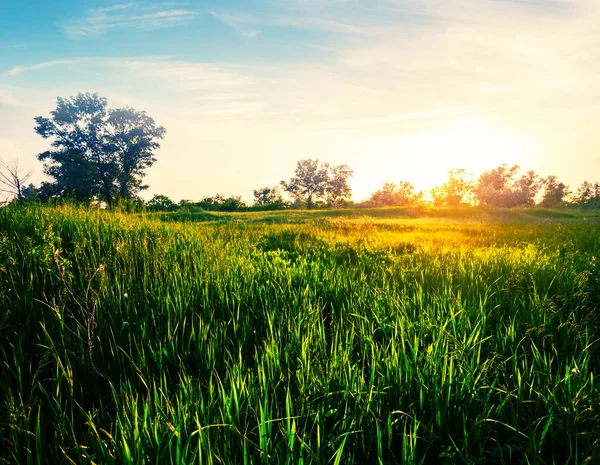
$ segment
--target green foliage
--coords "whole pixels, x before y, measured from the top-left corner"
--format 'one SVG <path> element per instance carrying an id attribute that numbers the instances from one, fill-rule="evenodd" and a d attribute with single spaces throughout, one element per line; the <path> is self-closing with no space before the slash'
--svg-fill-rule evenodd
<path id="1" fill-rule="evenodd" d="M 347 182 L 354 172 L 345 164 L 331 167 L 328 163 L 320 164 L 318 159 L 306 159 L 298 162 L 294 174 L 289 182 L 281 181 L 281 186 L 294 200 L 294 207 L 311 209 L 315 207 L 330 206 L 336 206 L 351 196 L 351 190 Z"/>
<path id="2" fill-rule="evenodd" d="M 257 190 L 253 190 L 254 200 L 253 208 L 260 210 L 281 210 L 289 207 L 289 202 L 284 201 L 278 186 L 272 187 L 265 187 Z"/>
<path id="3" fill-rule="evenodd" d="M 470 204 L 474 201 L 472 200 L 474 185 L 472 181 L 468 179 L 465 169 L 454 169 L 449 172 L 448 181 L 442 185 L 434 187 L 430 192 L 433 202 L 435 206 L 457 206 L 465 204 Z"/>
<path id="4" fill-rule="evenodd" d="M 149 210 L 154 211 L 173 212 L 179 210 L 183 212 L 196 212 L 200 213 L 204 211 L 227 212 L 232 212 L 242 210 L 247 208 L 240 196 L 233 196 L 226 198 L 222 194 L 217 194 L 213 197 L 206 197 L 198 202 L 194 202 L 187 200 L 182 200 L 179 204 L 175 204 L 171 199 L 163 195 L 156 195 L 146 204 Z M 181 215 L 182 218 L 188 217 L 185 215 Z M 199 215 L 204 218 L 208 216 Z"/>
<path id="5" fill-rule="evenodd" d="M 178 205 L 173 202 L 169 197 L 159 194 L 155 194 L 153 198 L 146 203 L 147 208 L 152 211 L 173 211 L 178 209 Z"/>
<path id="6" fill-rule="evenodd" d="M 544 180 L 540 181 L 534 171 L 530 171 L 518 178 L 518 173 L 520 169 L 519 165 L 514 165 L 510 168 L 505 164 L 493 169 L 482 173 L 479 178 L 475 187 L 475 195 L 477 202 L 481 205 L 506 208 L 532 206 L 535 202 L 535 197 L 544 184 Z"/>
<path id="7" fill-rule="evenodd" d="M 325 191 L 325 198 L 328 206 L 338 207 L 344 204 L 344 201 L 351 197 L 351 189 L 348 184 L 348 180 L 353 176 L 353 172 L 347 164 L 340 164 L 342 165 L 332 166 L 326 165 L 328 169 L 328 173 Z"/>
<path id="8" fill-rule="evenodd" d="M 396 206 L 404 206 L 417 204 L 422 200 L 423 192 L 416 193 L 414 187 L 410 182 L 404 181 L 399 182 L 397 185 L 386 180 L 381 189 L 373 193 L 365 205 L 371 207 Z"/>
<path id="9" fill-rule="evenodd" d="M 404 464 L 596 463 L 600 462 L 600 392 L 597 379 L 600 357 L 600 266 L 600 230 L 598 225 L 449 223 L 435 218 L 427 221 L 378 217 L 404 209 L 372 210 L 372 218 L 344 216 L 338 211 L 288 212 L 230 214 L 228 223 L 187 224 L 165 223 L 144 215 L 136 216 L 67 206 L 55 208 L 10 206 L 0 210 L 0 458 L 9 463 L 141 463 Z M 303 224 L 253 224 L 251 217 L 289 219 L 302 214 Z"/>
<path id="10" fill-rule="evenodd" d="M 38 155 L 38 159 L 45 162 L 45 173 L 55 180 L 44 188 L 43 196 L 56 196 L 70 198 L 80 201 L 96 198 L 111 203 L 117 197 L 125 198 L 134 196 L 141 190 L 148 188 L 140 181 L 145 175 L 145 170 L 155 162 L 154 151 L 160 147 L 158 141 L 164 137 L 165 128 L 156 126 L 154 120 L 145 113 L 130 108 L 108 109 L 106 99 L 90 93 L 80 94 L 69 99 L 57 98 L 57 109 L 51 111 L 51 118 L 37 117 L 35 131 L 45 139 L 51 139 L 52 149 Z"/>
<path id="11" fill-rule="evenodd" d="M 563 204 L 566 197 L 570 194 L 568 186 L 561 182 L 559 182 L 556 176 L 549 176 L 542 181 L 543 189 L 543 196 L 540 205 L 544 207 L 555 207 Z"/>
<path id="12" fill-rule="evenodd" d="M 593 184 L 585 180 L 578 189 L 574 195 L 573 202 L 579 206 L 585 208 L 600 208 L 600 183 L 596 182 Z"/>
<path id="13" fill-rule="evenodd" d="M 207 211 L 232 212 L 241 210 L 247 207 L 241 196 L 231 196 L 226 198 L 223 194 L 217 194 L 213 197 L 206 197 L 200 201 L 194 204 L 197 207 Z"/>

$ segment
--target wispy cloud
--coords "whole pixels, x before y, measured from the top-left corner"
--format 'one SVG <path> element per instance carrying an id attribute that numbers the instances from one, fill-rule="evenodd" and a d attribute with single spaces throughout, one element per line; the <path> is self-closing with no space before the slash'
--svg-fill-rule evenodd
<path id="1" fill-rule="evenodd" d="M 223 24 L 233 29 L 241 35 L 245 37 L 254 38 L 261 34 L 263 29 L 272 28 L 293 29 L 313 31 L 324 31 L 333 33 L 366 35 L 372 30 L 367 26 L 360 25 L 360 21 L 353 22 L 353 21 L 346 22 L 328 17 L 324 17 L 313 15 L 275 14 L 275 13 L 259 15 L 250 14 L 242 11 L 236 10 L 216 11 L 214 10 L 209 13 Z"/>
<path id="2" fill-rule="evenodd" d="M 153 79 L 159 82 L 168 83 L 174 88 L 203 93 L 210 93 L 223 90 L 233 90 L 245 88 L 250 88 L 258 83 L 252 76 L 241 71 L 241 67 L 220 63 L 187 62 L 168 59 L 115 59 L 106 61 L 102 64 L 120 68 L 133 74 L 145 76 L 149 79 Z"/>
<path id="3" fill-rule="evenodd" d="M 20 49 L 25 48 L 25 44 L 0 44 L 0 50 L 15 49 Z"/>
<path id="4" fill-rule="evenodd" d="M 155 29 L 175 26 L 189 23 L 201 13 L 190 8 L 183 8 L 188 4 L 175 2 L 152 4 L 134 2 L 132 3 L 123 3 L 101 8 L 90 9 L 85 16 L 62 24 L 63 30 L 73 39 L 98 36 L 114 29 L 134 28 L 143 29 Z"/>
<path id="5" fill-rule="evenodd" d="M 124 76 L 133 82 L 138 82 L 139 76 L 144 76 L 144 82 L 185 106 L 184 112 L 195 115 L 258 114 L 265 110 L 265 103 L 254 89 L 265 87 L 265 80 L 257 75 L 265 72 L 264 68 L 259 67 L 253 68 L 222 63 L 180 61 L 167 57 L 119 58 L 89 57 L 68 58 L 15 67 L 8 71 L 7 76 L 14 77 L 27 73 L 42 73 L 54 67 L 69 68 L 75 76 L 79 72 L 85 72 L 112 69 L 111 74 Z M 10 92 L 0 92 L 0 97 L 10 98 Z"/>
<path id="6" fill-rule="evenodd" d="M 39 104 L 40 94 L 37 90 L 31 88 L 9 85 L 0 82 L 0 107 L 4 106 L 8 106 L 24 108 L 31 108 L 38 104 Z M 5 132 L 5 134 L 10 134 L 10 132 Z"/>
<path id="7" fill-rule="evenodd" d="M 22 101 L 16 97 L 12 89 L 6 86 L 0 85 L 0 106 L 8 105 L 13 106 L 18 106 L 22 105 Z"/>
<path id="8" fill-rule="evenodd" d="M 365 35 L 369 33 L 370 29 L 359 24 L 359 22 L 347 22 L 340 20 L 336 20 L 328 18 L 312 17 L 299 17 L 283 16 L 279 15 L 268 18 L 271 23 L 276 26 L 292 28 L 294 29 L 327 31 L 332 33 L 351 34 L 356 34 Z"/>
<path id="9" fill-rule="evenodd" d="M 91 60 L 88 58 L 83 57 L 81 58 L 65 59 L 43 62 L 32 65 L 26 66 L 20 66 L 14 67 L 8 71 L 8 76 L 15 76 L 25 72 L 33 71 L 48 68 L 59 66 L 69 65 L 82 63 Z"/>
<path id="10" fill-rule="evenodd" d="M 274 24 L 285 27 L 307 30 L 315 30 L 346 35 L 377 36 L 382 28 L 412 24 L 426 25 L 432 20 L 428 12 L 428 0 L 269 0 L 272 4 L 274 13 L 267 19 Z"/>
<path id="11" fill-rule="evenodd" d="M 326 124 L 327 127 L 338 128 L 378 126 L 416 120 L 450 120 L 466 116 L 472 116 L 475 112 L 474 108 L 470 107 L 451 107 L 422 111 L 398 113 L 370 118 L 364 118 L 344 119 L 337 121 L 333 121 Z"/>
<path id="12" fill-rule="evenodd" d="M 233 29 L 243 36 L 250 38 L 254 38 L 260 35 L 260 30 L 249 27 L 249 26 L 258 24 L 257 18 L 251 15 L 239 12 L 223 12 L 211 11 L 210 14 L 223 24 Z"/>

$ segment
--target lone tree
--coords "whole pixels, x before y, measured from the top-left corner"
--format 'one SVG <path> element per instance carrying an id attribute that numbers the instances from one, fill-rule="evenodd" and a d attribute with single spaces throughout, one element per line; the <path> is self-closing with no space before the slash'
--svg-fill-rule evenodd
<path id="1" fill-rule="evenodd" d="M 57 99 L 57 108 L 51 112 L 51 118 L 37 117 L 35 131 L 44 138 L 52 140 L 52 149 L 38 155 L 38 159 L 45 162 L 44 172 L 55 180 L 51 188 L 57 196 L 70 196 L 80 200 L 87 200 L 93 197 L 112 203 L 117 195 L 123 198 L 134 197 L 139 191 L 148 188 L 140 181 L 145 175 L 145 170 L 155 162 L 154 152 L 160 147 L 159 140 L 163 138 L 166 131 L 163 127 L 156 126 L 154 120 L 143 111 L 137 111 L 131 108 L 107 109 L 107 100 L 97 94 L 81 93 L 74 97 Z"/>
<path id="2" fill-rule="evenodd" d="M 282 188 L 298 202 L 305 202 L 307 208 L 310 209 L 314 207 L 316 201 L 322 200 L 326 200 L 330 206 L 344 199 L 348 198 L 351 194 L 351 190 L 347 183 L 348 179 L 353 175 L 353 171 L 346 164 L 330 167 L 328 163 L 320 164 L 318 159 L 306 159 L 298 162 L 293 176 L 289 182 L 281 181 Z"/>

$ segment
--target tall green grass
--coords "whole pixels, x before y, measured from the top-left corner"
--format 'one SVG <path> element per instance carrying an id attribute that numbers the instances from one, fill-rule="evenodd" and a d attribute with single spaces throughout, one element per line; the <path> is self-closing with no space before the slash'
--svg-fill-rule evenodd
<path id="1" fill-rule="evenodd" d="M 600 268 L 600 226 L 589 225 L 426 224 L 380 220 L 335 218 L 308 224 L 182 224 L 68 207 L 54 208 L 0 208 L 0 462 L 19 464 L 59 463 L 136 464 L 363 464 L 492 463 L 571 464 L 600 463 L 600 394 L 597 378 L 600 354 Z"/>

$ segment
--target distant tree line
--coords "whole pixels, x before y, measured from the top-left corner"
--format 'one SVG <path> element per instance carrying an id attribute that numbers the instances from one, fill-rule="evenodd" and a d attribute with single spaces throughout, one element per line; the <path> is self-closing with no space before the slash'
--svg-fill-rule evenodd
<path id="1" fill-rule="evenodd" d="M 529 171 L 521 175 L 519 165 L 509 166 L 505 164 L 484 172 L 475 180 L 469 179 L 464 170 L 451 170 L 447 182 L 430 190 L 432 200 L 434 205 L 450 205 L 473 204 L 493 207 L 506 208 L 534 206 L 553 207 L 569 204 L 582 204 L 581 200 L 577 194 L 572 195 L 568 187 L 554 176 L 542 178 L 533 171 Z"/>
<path id="2" fill-rule="evenodd" d="M 144 205 L 149 209 L 156 211 L 175 211 L 185 209 L 198 208 L 207 211 L 215 211 L 230 212 L 243 210 L 249 208 L 240 196 L 236 196 L 226 197 L 220 193 L 212 197 L 206 197 L 196 203 L 190 200 L 182 200 L 178 203 L 174 202 L 165 195 L 156 195 Z"/>
<path id="3" fill-rule="evenodd" d="M 51 149 L 38 155 L 38 159 L 44 163 L 44 173 L 52 180 L 37 187 L 28 182 L 31 173 L 22 173 L 17 162 L 8 164 L 0 160 L 0 191 L 18 201 L 33 199 L 38 201 L 67 200 L 109 205 L 126 205 L 130 208 L 163 211 L 196 208 L 208 211 L 277 210 L 292 208 L 320 208 L 410 206 L 429 204 L 441 206 L 478 205 L 503 208 L 537 206 L 552 207 L 572 205 L 584 208 L 600 208 L 600 183 L 584 182 L 574 193 L 555 176 L 541 177 L 532 170 L 522 174 L 518 165 L 509 166 L 505 164 L 484 172 L 474 180 L 462 169 L 450 170 L 447 181 L 427 192 L 418 192 L 409 181 L 401 181 L 397 184 L 387 181 L 365 201 L 358 203 L 351 201 L 351 189 L 348 183 L 354 172 L 347 164 L 333 165 L 312 158 L 298 161 L 292 177 L 275 185 L 255 189 L 253 204 L 248 204 L 239 196 L 226 196 L 219 194 L 197 201 L 183 200 L 177 204 L 164 195 L 156 195 L 145 203 L 138 194 L 149 187 L 142 182 L 147 170 L 156 160 L 155 153 L 167 131 L 144 112 L 129 108 L 108 109 L 106 98 L 87 93 L 65 99 L 58 97 L 56 109 L 50 112 L 50 117 L 35 117 L 35 132 L 51 142 Z"/>
<path id="4" fill-rule="evenodd" d="M 254 190 L 254 201 L 252 205 L 248 205 L 238 196 L 226 197 L 220 193 L 212 197 L 206 197 L 197 202 L 182 200 L 178 205 L 163 195 L 156 195 L 147 203 L 147 207 L 152 210 L 172 211 L 182 209 L 195 207 L 208 211 L 219 211 L 226 212 L 250 210 L 281 210 L 291 208 L 320 208 L 341 207 L 348 204 L 352 192 L 347 182 L 354 172 L 345 164 L 332 166 L 327 163 L 321 163 L 316 159 L 306 159 L 298 162 L 292 178 L 288 181 L 281 181 L 279 186 L 269 186 Z M 291 196 L 292 202 L 283 198 L 282 190 Z"/>
<path id="5" fill-rule="evenodd" d="M 596 208 L 600 207 L 600 184 L 584 182 L 576 192 L 571 192 L 568 186 L 558 180 L 556 176 L 541 177 L 531 170 L 521 175 L 519 165 L 509 166 L 505 164 L 484 172 L 476 179 L 471 179 L 464 169 L 450 170 L 446 183 L 433 187 L 428 193 L 430 199 L 426 199 L 427 192 L 417 192 L 412 184 L 402 180 L 398 185 L 386 181 L 382 188 L 371 195 L 371 197 L 360 205 L 365 206 L 403 206 L 430 203 L 436 206 L 478 205 L 501 208 L 540 206 L 544 207 L 573 206 Z"/>
<path id="6" fill-rule="evenodd" d="M 500 208 L 520 208 L 536 206 L 546 207 L 575 206 L 582 208 L 600 208 L 600 183 L 585 182 L 574 193 L 555 176 L 541 177 L 531 170 L 521 175 L 519 165 L 509 166 L 505 164 L 484 172 L 476 179 L 472 179 L 463 168 L 449 171 L 447 181 L 427 191 L 417 191 L 409 181 L 392 182 L 387 181 L 365 201 L 356 203 L 349 200 L 351 192 L 347 182 L 353 171 L 346 165 L 331 167 L 327 164 L 319 164 L 318 160 L 309 159 L 298 162 L 294 175 L 289 181 L 282 181 L 280 185 L 286 193 L 290 194 L 292 201 L 284 200 L 280 186 L 266 187 L 254 190 L 254 202 L 248 205 L 238 196 L 226 197 L 220 194 L 195 202 L 186 201 L 176 204 L 162 196 L 156 196 L 146 205 L 151 209 L 170 211 L 188 207 L 195 207 L 210 211 L 279 210 L 290 208 L 372 207 L 403 207 L 428 205 L 445 206 L 477 205 Z"/>

